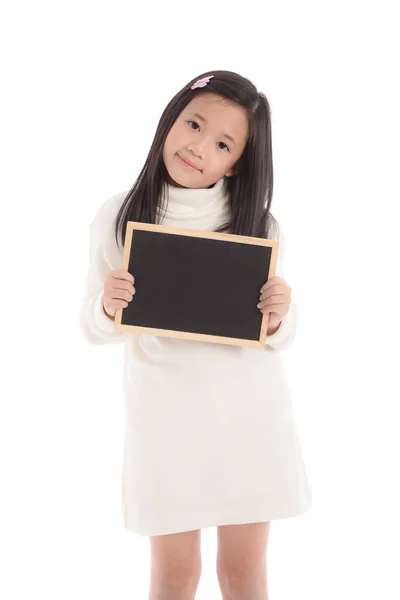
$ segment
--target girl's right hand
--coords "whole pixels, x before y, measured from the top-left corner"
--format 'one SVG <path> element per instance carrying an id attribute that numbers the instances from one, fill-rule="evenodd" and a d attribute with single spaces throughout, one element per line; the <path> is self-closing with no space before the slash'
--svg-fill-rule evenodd
<path id="1" fill-rule="evenodd" d="M 134 278 L 128 271 L 120 269 L 122 270 L 112 270 L 108 272 L 104 285 L 103 304 L 104 310 L 110 317 L 114 317 L 117 308 L 126 308 L 131 300 L 132 300 L 135 293 L 135 289 L 133 285 L 134 281 Z"/>

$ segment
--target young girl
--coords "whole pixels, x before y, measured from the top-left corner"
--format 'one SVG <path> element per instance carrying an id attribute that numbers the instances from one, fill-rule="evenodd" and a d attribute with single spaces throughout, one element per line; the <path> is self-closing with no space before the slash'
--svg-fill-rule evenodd
<path id="1" fill-rule="evenodd" d="M 218 535 L 217 574 L 223 598 L 267 600 L 266 553 L 270 520 L 299 516 L 310 508 L 311 494 L 299 445 L 281 353 L 294 340 L 296 323 L 296 308 L 282 270 L 283 238 L 270 211 L 273 187 L 273 171 L 270 109 L 266 97 L 247 79 L 227 70 L 204 73 L 184 86 L 168 104 L 161 117 L 148 157 L 133 187 L 103 202 L 91 226 L 90 261 L 81 315 L 83 336 L 92 344 L 124 343 L 125 438 L 122 486 L 123 521 L 127 529 L 150 538 L 152 562 L 150 600 L 170 597 L 176 600 L 194 598 L 201 573 L 200 529 L 216 526 Z M 127 221 L 139 221 L 205 231 L 215 231 L 280 240 L 277 275 L 264 284 L 256 301 L 259 310 L 270 315 L 265 350 L 116 332 L 113 323 L 116 309 L 135 301 L 135 278 L 121 267 Z"/>

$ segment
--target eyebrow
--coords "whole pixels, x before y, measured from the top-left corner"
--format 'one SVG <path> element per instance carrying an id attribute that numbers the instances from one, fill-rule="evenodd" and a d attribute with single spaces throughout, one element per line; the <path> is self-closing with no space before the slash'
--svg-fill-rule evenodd
<path id="1" fill-rule="evenodd" d="M 195 117 L 201 121 L 202 121 L 205 123 L 207 123 L 207 121 L 203 116 L 198 113 L 192 113 L 194 117 Z M 236 142 L 234 138 L 227 134 L 223 133 L 221 135 L 226 138 L 228 139 L 236 145 Z"/>

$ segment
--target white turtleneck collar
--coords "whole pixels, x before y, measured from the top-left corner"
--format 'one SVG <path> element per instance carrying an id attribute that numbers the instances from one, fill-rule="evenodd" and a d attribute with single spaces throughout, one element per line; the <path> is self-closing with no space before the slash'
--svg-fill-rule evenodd
<path id="1" fill-rule="evenodd" d="M 216 182 L 212 188 L 182 188 L 174 186 L 168 183 L 164 184 L 163 193 L 167 194 L 168 204 L 166 208 L 166 214 L 177 215 L 185 217 L 206 215 L 222 208 L 228 202 L 228 195 L 225 177 L 222 178 Z"/>

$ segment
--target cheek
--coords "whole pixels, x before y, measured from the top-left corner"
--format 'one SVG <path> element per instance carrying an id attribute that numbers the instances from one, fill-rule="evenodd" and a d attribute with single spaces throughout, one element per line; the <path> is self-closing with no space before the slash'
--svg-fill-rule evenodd
<path id="1" fill-rule="evenodd" d="M 167 137 L 164 144 L 163 154 L 165 155 L 169 154 L 171 146 L 172 140 L 171 131 L 167 136 Z"/>
<path id="2" fill-rule="evenodd" d="M 168 135 L 164 145 L 163 154 L 163 159 L 165 164 L 170 164 L 173 160 L 174 156 L 177 151 L 178 150 L 174 141 L 174 137 L 169 135 Z"/>
<path id="3" fill-rule="evenodd" d="M 242 152 L 239 152 L 237 151 L 233 153 L 228 153 L 228 158 L 226 162 L 229 170 L 231 168 L 240 161 L 242 154 Z"/>
<path id="4" fill-rule="evenodd" d="M 173 151 L 179 150 L 179 145 L 182 144 L 182 140 L 184 140 L 185 133 L 184 129 L 180 123 L 176 123 L 171 129 L 166 139 L 165 146 Z"/>
<path id="5" fill-rule="evenodd" d="M 218 150 L 218 147 L 216 156 L 218 157 L 218 164 L 223 168 L 228 170 L 236 161 L 236 160 L 232 154 L 232 153 L 226 151 Z"/>
<path id="6" fill-rule="evenodd" d="M 174 144 L 174 126 L 169 132 L 166 138 L 164 145 L 164 153 L 168 153 L 170 151 Z"/>

